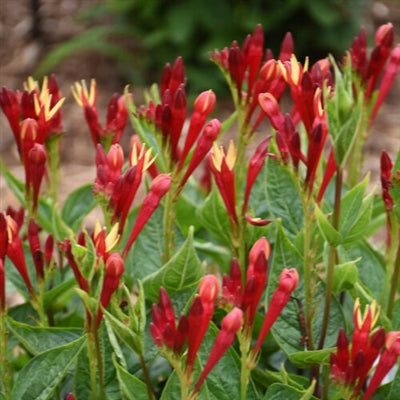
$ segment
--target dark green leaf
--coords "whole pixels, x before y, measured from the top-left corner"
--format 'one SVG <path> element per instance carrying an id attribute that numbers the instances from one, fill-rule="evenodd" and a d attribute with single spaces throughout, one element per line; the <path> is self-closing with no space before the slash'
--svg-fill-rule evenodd
<path id="1" fill-rule="evenodd" d="M 82 334 L 82 329 L 76 328 L 60 328 L 56 327 L 48 328 L 37 327 L 15 321 L 9 317 L 7 320 L 7 324 L 10 330 L 18 339 L 21 343 L 31 354 L 35 355 L 51 349 L 71 342 L 78 339 Z"/>
<path id="2" fill-rule="evenodd" d="M 219 239 L 226 243 L 230 243 L 230 235 L 231 227 L 226 209 L 219 194 L 217 187 L 214 185 L 211 191 L 202 205 L 197 210 L 196 217 L 205 229 L 211 232 Z"/>
<path id="3" fill-rule="evenodd" d="M 114 365 L 117 372 L 117 376 L 120 388 L 121 393 L 124 400 L 148 400 L 147 389 L 145 383 L 140 380 L 133 375 L 132 375 L 116 362 L 114 358 Z"/>
<path id="4" fill-rule="evenodd" d="M 276 383 L 269 387 L 263 399 L 266 400 L 283 400 L 281 399 L 290 400 L 299 400 L 314 399 L 318 399 L 305 391 L 301 391 L 295 388 L 288 386 L 284 384 Z"/>
<path id="5" fill-rule="evenodd" d="M 320 209 L 317 205 L 315 209 L 315 214 L 317 218 L 317 223 L 320 230 L 323 236 L 327 242 L 331 245 L 335 247 L 339 245 L 341 243 L 342 239 L 342 238 L 339 232 L 334 228 L 325 215 Z"/>
<path id="6" fill-rule="evenodd" d="M 157 271 L 143 279 L 143 286 L 147 299 L 155 303 L 158 298 L 159 289 L 162 285 L 167 291 L 171 295 L 178 292 L 182 292 L 187 290 L 194 291 L 203 273 L 200 260 L 198 258 L 193 245 L 193 229 L 191 229 L 187 238 L 177 253 L 164 265 Z"/>
<path id="7" fill-rule="evenodd" d="M 97 203 L 93 195 L 93 184 L 88 184 L 83 186 L 82 186 L 70 193 L 64 203 L 62 208 L 61 215 L 62 218 L 65 222 L 72 230 L 74 233 L 78 230 L 85 216 L 95 207 Z"/>
<path id="8" fill-rule="evenodd" d="M 53 392 L 68 372 L 71 366 L 78 356 L 86 344 L 86 337 L 82 336 L 80 339 L 59 347 L 54 348 L 39 354 L 30 361 L 20 372 L 14 384 L 12 395 L 12 400 L 44 400 L 50 398 Z"/>

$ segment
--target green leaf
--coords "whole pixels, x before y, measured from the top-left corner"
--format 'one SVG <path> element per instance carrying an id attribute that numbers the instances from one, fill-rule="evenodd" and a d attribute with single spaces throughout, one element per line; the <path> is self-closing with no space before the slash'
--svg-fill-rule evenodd
<path id="1" fill-rule="evenodd" d="M 106 310 L 103 310 L 104 316 L 111 326 L 113 330 L 120 339 L 129 347 L 138 354 L 143 354 L 143 336 L 135 332 L 129 327 L 119 320 Z"/>
<path id="2" fill-rule="evenodd" d="M 315 208 L 315 214 L 317 219 L 317 223 L 320 230 L 323 236 L 328 243 L 333 246 L 336 247 L 341 243 L 342 239 L 340 233 L 334 228 L 320 208 L 317 205 Z"/>
<path id="3" fill-rule="evenodd" d="M 145 383 L 143 382 L 133 375 L 132 375 L 116 362 L 115 358 L 113 358 L 113 362 L 117 372 L 117 377 L 119 384 L 121 393 L 124 400 L 148 400 L 147 389 Z"/>
<path id="4" fill-rule="evenodd" d="M 285 385 L 286 384 L 275 383 L 270 386 L 267 391 L 263 399 L 264 400 L 283 400 L 281 399 L 290 400 L 299 400 L 314 399 L 318 399 L 305 391 L 301 391 L 295 388 Z"/>
<path id="5" fill-rule="evenodd" d="M 200 389 L 199 398 L 203 400 L 228 400 L 237 399 L 240 392 L 240 359 L 232 345 L 218 362 L 207 377 Z M 200 375 L 202 369 L 207 361 L 218 331 L 215 325 L 211 324 L 204 338 L 199 350 L 193 377 L 193 384 L 195 384 Z M 176 393 L 180 393 L 180 382 L 175 372 L 168 379 L 160 400 L 176 400 Z M 253 381 L 250 379 L 247 389 L 247 398 L 254 400 L 260 399 L 255 387 Z"/>
<path id="6" fill-rule="evenodd" d="M 71 366 L 78 356 L 86 344 L 86 337 L 82 336 L 81 338 L 65 345 L 54 348 L 39 354 L 32 359 L 20 372 L 14 384 L 11 396 L 12 400 L 42 400 L 49 399 L 53 392 L 68 372 Z"/>
<path id="7" fill-rule="evenodd" d="M 310 351 L 311 350 L 304 351 L 300 351 L 289 355 L 289 360 L 295 365 L 300 368 L 306 368 L 313 364 L 329 365 L 330 359 L 330 354 L 336 351 L 336 348 L 326 348 L 326 349 Z"/>
<path id="8" fill-rule="evenodd" d="M 125 263 L 125 269 L 124 276 L 127 281 L 128 286 L 133 285 L 136 279 L 141 280 L 152 273 L 156 272 L 163 264 L 162 260 L 164 251 L 164 236 L 162 220 L 163 220 L 163 210 L 159 207 L 147 222 L 133 245 L 126 258 Z M 132 212 L 129 216 L 121 242 L 121 248 L 123 248 L 128 238 L 132 228 L 136 214 L 136 212 Z"/>
<path id="9" fill-rule="evenodd" d="M 261 218 L 277 219 L 281 219 L 283 228 L 288 236 L 292 239 L 301 231 L 304 223 L 303 212 L 303 208 L 293 176 L 281 165 L 273 159 L 268 158 L 253 187 L 250 199 L 250 207 L 254 209 L 254 215 Z"/>
<path id="10" fill-rule="evenodd" d="M 299 285 L 293 293 L 292 297 L 296 298 L 299 303 L 302 307 L 302 313 L 304 314 L 305 303 L 304 290 L 304 263 L 301 256 L 295 247 L 290 241 L 279 223 L 273 250 L 273 256 L 267 285 L 266 300 L 270 299 L 277 286 L 280 274 L 284 268 L 296 268 L 300 277 Z M 300 314 L 299 304 L 292 299 L 286 306 L 272 327 L 272 334 L 284 352 L 289 355 L 305 349 L 300 342 L 303 337 Z M 325 342 L 325 347 L 334 347 L 336 344 L 338 328 L 342 327 L 346 327 L 344 316 L 340 305 L 334 297 L 332 300 L 330 315 Z M 325 284 L 319 281 L 313 293 L 314 299 L 315 315 L 312 328 L 313 332 L 314 342 L 317 343 L 321 332 L 325 292 Z"/>
<path id="11" fill-rule="evenodd" d="M 72 289 L 76 284 L 76 278 L 72 278 L 68 280 L 52 288 L 53 289 L 46 290 L 43 296 L 43 304 L 45 309 L 49 307 L 56 309 L 58 305 L 64 306 L 66 302 L 66 299 L 70 299 L 73 294 L 74 293 Z"/>
<path id="12" fill-rule="evenodd" d="M 385 272 L 386 264 L 382 255 L 365 240 L 362 240 L 345 251 L 344 256 L 344 261 L 349 262 L 353 260 L 360 259 L 360 261 L 357 265 L 358 273 L 358 277 L 362 284 L 367 287 L 375 298 L 380 299 L 384 296 L 386 297 L 389 293 L 383 293 L 383 283 L 385 280 Z"/>
<path id="13" fill-rule="evenodd" d="M 350 231 L 357 222 L 363 210 L 362 209 L 363 198 L 369 181 L 369 175 L 367 175 L 364 180 L 355 186 L 345 194 L 341 200 L 340 208 L 339 225 L 339 231 L 342 236 L 344 241 Z"/>
<path id="14" fill-rule="evenodd" d="M 188 237 L 179 250 L 170 260 L 157 271 L 143 279 L 143 286 L 147 299 L 155 303 L 158 298 L 159 289 L 162 285 L 172 297 L 173 293 L 188 291 L 193 292 L 203 274 L 200 261 L 197 256 L 193 243 L 193 229 L 190 229 Z"/>
<path id="15" fill-rule="evenodd" d="M 335 266 L 334 270 L 333 287 L 333 291 L 336 295 L 341 292 L 352 288 L 355 284 L 358 278 L 358 270 L 356 264 L 360 259 L 355 260 L 341 264 Z"/>
<path id="16" fill-rule="evenodd" d="M 8 169 L 3 162 L 1 156 L 0 159 L 0 170 L 6 181 L 8 187 L 12 192 L 21 204 L 21 205 L 26 206 L 25 197 L 25 187 L 24 183 L 17 179 Z"/>
<path id="17" fill-rule="evenodd" d="M 82 329 L 76 328 L 57 328 L 59 327 L 44 328 L 30 325 L 16 321 L 10 318 L 7 318 L 7 324 L 9 329 L 18 339 L 21 343 L 31 354 L 35 355 L 51 349 L 71 342 L 78 339 L 82 334 Z"/>
<path id="18" fill-rule="evenodd" d="M 206 230 L 210 231 L 218 238 L 227 244 L 230 243 L 230 237 L 231 227 L 226 209 L 216 186 L 214 185 L 210 193 L 202 205 L 197 209 L 196 218 Z"/>
<path id="19" fill-rule="evenodd" d="M 61 215 L 62 218 L 65 222 L 72 230 L 74 233 L 78 230 L 85 216 L 95 207 L 97 203 L 93 195 L 93 184 L 88 184 L 83 186 L 82 186 L 70 193 L 64 203 L 62 208 Z"/>

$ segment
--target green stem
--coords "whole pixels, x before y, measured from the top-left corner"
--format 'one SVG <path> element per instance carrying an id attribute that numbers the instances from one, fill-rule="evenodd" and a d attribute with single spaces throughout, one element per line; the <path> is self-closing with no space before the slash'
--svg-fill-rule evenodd
<path id="1" fill-rule="evenodd" d="M 309 209 L 309 203 L 307 200 L 304 207 L 305 226 L 304 229 L 304 276 L 305 298 L 305 323 L 307 338 L 307 348 L 310 350 L 314 350 L 314 343 L 312 325 L 314 311 L 313 300 L 314 302 L 313 289 L 313 278 L 312 274 L 313 262 L 313 257 L 311 249 L 311 235 L 314 217 L 313 211 Z"/>
<path id="2" fill-rule="evenodd" d="M 245 328 L 243 334 L 239 335 L 239 339 L 241 356 L 241 374 L 240 387 L 241 392 L 240 399 L 242 400 L 246 400 L 247 388 L 249 378 L 250 370 L 248 363 L 249 351 L 251 342 L 252 330 L 251 328 Z"/>
<path id="3" fill-rule="evenodd" d="M 325 298 L 324 313 L 321 334 L 319 343 L 318 348 L 321 349 L 323 348 L 328 326 L 333 286 L 334 269 L 337 262 L 337 248 L 331 244 L 329 247 L 329 255 L 327 272 L 326 285 L 326 294 Z M 343 177 L 342 170 L 338 168 L 336 177 L 335 188 L 335 196 L 332 225 L 335 230 L 337 230 L 339 225 L 339 221 L 341 200 L 341 193 L 343 181 Z"/>
<path id="4" fill-rule="evenodd" d="M 93 400 L 97 400 L 97 381 L 96 377 L 97 367 L 96 348 L 94 335 L 92 331 L 88 331 L 88 352 L 89 360 L 90 378 L 90 382 L 92 394 L 92 398 Z"/>
<path id="5" fill-rule="evenodd" d="M 396 233 L 391 237 L 392 241 L 392 245 L 395 249 L 397 244 L 396 256 L 393 264 L 393 268 L 390 268 L 390 274 L 386 270 L 387 276 L 391 277 L 391 284 L 389 297 L 388 304 L 388 309 L 387 314 L 390 319 L 392 316 L 393 308 L 397 291 L 399 290 L 398 285 L 399 285 L 400 271 L 400 241 L 399 241 L 397 224 L 394 220 L 393 226 L 394 224 L 396 227 Z"/>
<path id="6" fill-rule="evenodd" d="M 99 333 L 98 329 L 96 325 L 96 319 L 93 319 L 93 331 L 95 343 L 95 352 L 97 363 L 99 379 L 100 394 L 99 399 L 102 400 L 105 398 L 104 389 L 104 372 L 102 358 L 100 346 Z"/>
<path id="7" fill-rule="evenodd" d="M 56 134 L 49 137 L 46 142 L 46 146 L 48 154 L 49 174 L 50 177 L 49 182 L 49 195 L 52 200 L 54 205 L 56 205 L 58 201 L 58 192 L 60 181 L 60 162 L 59 145 L 59 141 L 61 138 L 61 134 Z"/>
<path id="8" fill-rule="evenodd" d="M 2 389 L 6 400 L 11 399 L 11 375 L 10 366 L 7 357 L 8 337 L 8 333 L 6 329 L 6 314 L 5 310 L 2 309 L 0 317 L 0 357 L 1 373 L 1 377 Z"/>
<path id="9" fill-rule="evenodd" d="M 175 195 L 175 191 L 172 187 L 165 196 L 164 211 L 163 221 L 164 241 L 164 262 L 167 262 L 172 256 L 174 248 L 175 238 L 174 226 L 175 218 L 175 209 L 174 211 L 175 203 L 174 199 Z"/>
<path id="10" fill-rule="evenodd" d="M 148 399 L 151 400 L 155 397 L 153 397 L 153 392 L 149 374 L 145 361 L 142 354 L 139 355 L 139 356 L 142 369 L 144 376 L 145 381 L 147 389 Z"/>

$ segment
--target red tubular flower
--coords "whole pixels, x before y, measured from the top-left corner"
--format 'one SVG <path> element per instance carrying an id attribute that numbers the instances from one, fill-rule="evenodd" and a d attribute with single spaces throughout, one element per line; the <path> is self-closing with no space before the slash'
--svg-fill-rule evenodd
<path id="1" fill-rule="evenodd" d="M 0 213 L 0 259 L 4 261 L 7 252 L 8 238 L 7 226 L 7 222 L 6 218 L 3 213 Z"/>
<path id="2" fill-rule="evenodd" d="M 153 321 L 150 325 L 150 332 L 155 342 L 158 347 L 166 346 L 176 354 L 180 353 L 187 338 L 188 328 L 188 322 L 186 317 L 182 315 L 179 320 L 177 328 L 175 322 L 175 314 L 168 294 L 163 287 L 160 287 L 159 294 L 159 305 L 153 304 L 152 309 L 152 319 Z"/>
<path id="3" fill-rule="evenodd" d="M 373 122 L 382 104 L 390 90 L 399 72 L 400 68 L 400 44 L 398 44 L 392 51 L 387 65 L 384 71 L 379 88 L 377 97 L 372 110 L 370 118 L 370 125 Z"/>
<path id="4" fill-rule="evenodd" d="M 206 121 L 208 116 L 213 109 L 216 101 L 216 96 L 212 90 L 208 90 L 201 93 L 196 99 L 194 103 L 194 108 L 193 113 L 190 119 L 190 122 L 183 149 L 180 155 L 179 166 L 178 165 L 179 170 L 181 169 L 190 151 L 197 139 Z"/>
<path id="5" fill-rule="evenodd" d="M 88 284 L 87 280 L 83 276 L 78 266 L 72 253 L 72 249 L 71 242 L 69 239 L 65 239 L 64 241 L 59 244 L 60 248 L 65 254 L 67 258 L 69 264 L 72 269 L 76 279 L 81 289 L 85 291 L 86 292 L 88 292 Z"/>
<path id="6" fill-rule="evenodd" d="M 375 41 L 376 45 L 371 54 L 369 62 L 367 67 L 366 78 L 368 81 L 367 87 L 365 95 L 368 100 L 372 93 L 379 78 L 381 72 L 390 54 L 391 48 L 393 44 L 394 36 L 394 31 L 393 26 L 390 22 L 379 27 L 376 33 L 375 37 Z"/>
<path id="7" fill-rule="evenodd" d="M 337 354 L 333 353 L 330 354 L 331 379 L 340 384 L 345 384 L 347 379 L 347 373 L 349 366 L 349 356 L 348 341 L 347 337 L 343 328 L 340 327 L 337 342 Z"/>
<path id="8" fill-rule="evenodd" d="M 107 307 L 111 299 L 112 295 L 118 287 L 120 282 L 120 279 L 124 271 L 124 263 L 122 257 L 117 253 L 112 253 L 107 259 L 105 266 L 105 273 L 102 290 L 100 297 L 100 303 L 103 308 Z M 100 325 L 103 313 L 100 307 L 97 316 L 97 325 Z"/>
<path id="9" fill-rule="evenodd" d="M 167 174 L 161 174 L 154 179 L 151 185 L 149 193 L 145 197 L 143 201 L 140 209 L 138 213 L 131 233 L 127 242 L 124 250 L 122 254 L 124 259 L 126 257 L 132 245 L 143 228 L 145 224 L 154 212 L 158 206 L 163 196 L 167 193 L 170 188 L 172 178 Z"/>
<path id="10" fill-rule="evenodd" d="M 20 93 L 18 92 L 16 93 L 10 90 L 5 87 L 3 87 L 0 93 L 0 106 L 8 120 L 14 136 L 17 146 L 19 152 L 21 155 L 20 133 L 20 114 L 19 103 Z"/>
<path id="11" fill-rule="evenodd" d="M 225 205 L 231 224 L 236 225 L 238 221 L 236 210 L 235 180 L 234 169 L 234 165 L 236 161 L 236 150 L 232 141 L 231 140 L 226 156 L 222 148 L 218 148 L 218 146 L 214 144 L 213 152 L 210 155 L 208 159 L 210 167 L 215 179 L 218 188 Z"/>
<path id="12" fill-rule="evenodd" d="M 0 257 L 0 314 L 5 314 L 6 303 L 5 288 L 5 278 L 4 259 Z"/>
<path id="13" fill-rule="evenodd" d="M 337 165 L 335 159 L 333 147 L 332 147 L 330 151 L 323 178 L 317 197 L 317 203 L 320 203 L 323 197 L 327 187 L 337 169 Z"/>
<path id="14" fill-rule="evenodd" d="M 243 295 L 242 309 L 246 315 L 246 326 L 250 327 L 253 324 L 257 307 L 265 287 L 267 276 L 268 260 L 270 253 L 270 246 L 265 237 L 262 237 L 254 244 L 249 254 L 249 265 L 247 271 L 247 281 Z"/>
<path id="15" fill-rule="evenodd" d="M 207 303 L 212 304 L 214 303 L 218 295 L 219 291 L 219 283 L 218 279 L 215 275 L 211 274 L 204 276 L 201 280 L 199 286 L 199 295 L 203 303 Z"/>
<path id="16" fill-rule="evenodd" d="M 400 331 L 391 331 L 386 336 L 386 344 L 385 342 L 386 349 L 382 354 L 379 360 L 378 364 L 372 377 L 365 393 L 362 400 L 369 400 L 391 368 L 395 365 L 400 354 Z"/>
<path id="17" fill-rule="evenodd" d="M 382 188 L 382 195 L 386 210 L 386 211 L 390 211 L 394 206 L 394 202 L 392 197 L 389 191 L 391 187 L 391 180 L 390 182 L 393 167 L 393 163 L 390 158 L 386 151 L 382 151 L 380 163 L 381 171 L 380 175 Z"/>
<path id="18" fill-rule="evenodd" d="M 240 330 L 243 322 L 243 311 L 235 307 L 232 311 L 225 316 L 221 324 L 221 329 L 216 338 L 207 361 L 194 389 L 194 393 L 198 392 L 202 384 L 209 373 L 225 353 L 234 341 L 236 333 Z"/>
<path id="19" fill-rule="evenodd" d="M 217 119 L 213 119 L 204 129 L 203 133 L 200 138 L 196 146 L 187 168 L 184 175 L 181 180 L 180 184 L 180 188 L 183 188 L 187 181 L 194 171 L 204 159 L 207 154 L 211 148 L 214 142 L 217 138 L 220 132 L 221 128 L 221 122 Z"/>
<path id="20" fill-rule="evenodd" d="M 298 285 L 299 281 L 299 276 L 297 270 L 293 268 L 289 269 L 285 268 L 282 272 L 279 279 L 278 286 L 271 298 L 265 318 L 257 340 L 253 350 L 253 356 L 255 356 L 259 350 L 270 329 L 288 302 L 291 295 Z"/>
<path id="21" fill-rule="evenodd" d="M 23 246 L 21 238 L 19 237 L 18 226 L 16 222 L 9 215 L 6 217 L 7 227 L 8 242 L 7 247 L 7 255 L 10 259 L 18 271 L 24 281 L 29 292 L 34 292 L 28 272 L 24 254 Z"/>
<path id="22" fill-rule="evenodd" d="M 30 249 L 33 259 L 36 272 L 37 279 L 43 279 L 44 275 L 44 261 L 43 254 L 41 250 L 39 235 L 40 230 L 40 226 L 36 224 L 32 218 L 29 223 L 28 230 L 28 238 Z"/>
<path id="23" fill-rule="evenodd" d="M 246 214 L 245 213 L 247 209 L 251 191 L 257 177 L 263 167 L 266 156 L 267 156 L 269 144 L 271 137 L 269 137 L 263 141 L 257 146 L 256 150 L 251 158 L 249 162 L 248 171 L 246 181 L 246 185 L 243 204 L 242 209 L 242 214 Z"/>
<path id="24" fill-rule="evenodd" d="M 234 258 L 231 263 L 229 276 L 224 274 L 222 281 L 222 304 L 227 304 L 233 306 L 240 307 L 242 303 L 242 280 L 240 267 L 238 262 L 236 258 Z"/>
<path id="25" fill-rule="evenodd" d="M 216 282 L 212 281 L 212 289 L 206 291 L 204 286 L 210 285 L 210 278 L 207 277 L 202 285 L 202 295 L 195 296 L 188 315 L 188 351 L 186 363 L 186 373 L 189 378 L 193 371 L 196 356 L 201 343 L 206 333 L 214 311 L 214 297 L 218 292 L 216 289 Z"/>
<path id="26" fill-rule="evenodd" d="M 36 210 L 38 205 L 38 200 L 41 183 L 45 174 L 46 170 L 47 153 L 45 146 L 37 143 L 35 143 L 28 155 L 29 159 L 30 173 L 31 184 L 32 188 L 33 206 L 33 210 Z"/>
<path id="27" fill-rule="evenodd" d="M 52 258 L 54 246 L 54 240 L 53 235 L 49 234 L 45 242 L 45 246 L 44 250 L 46 265 L 49 266 L 52 259 Z"/>

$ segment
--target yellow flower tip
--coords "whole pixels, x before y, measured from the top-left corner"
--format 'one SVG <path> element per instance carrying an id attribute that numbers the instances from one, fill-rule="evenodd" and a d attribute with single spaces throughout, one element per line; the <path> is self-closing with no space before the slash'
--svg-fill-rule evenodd
<path id="1" fill-rule="evenodd" d="M 217 170 L 219 173 L 221 170 L 221 165 L 222 159 L 224 155 L 222 148 L 218 147 L 218 146 L 215 141 L 213 144 L 212 161 L 214 166 Z"/>
<path id="2" fill-rule="evenodd" d="M 86 83 L 83 79 L 80 83 L 75 81 L 75 85 L 70 88 L 74 97 L 79 106 L 83 107 L 87 102 L 90 106 L 94 106 L 97 98 L 96 81 L 92 78 L 90 85 L 90 90 L 88 90 Z"/>
<path id="3" fill-rule="evenodd" d="M 375 326 L 378 320 L 381 308 L 379 305 L 378 307 L 375 299 L 374 299 L 371 304 L 366 306 L 363 316 L 360 308 L 360 304 L 359 299 L 358 297 L 355 301 L 354 306 L 354 312 L 356 319 L 357 327 L 360 328 L 363 326 L 367 319 L 368 317 L 371 320 L 370 325 L 368 328 L 370 330 Z"/>
<path id="4" fill-rule="evenodd" d="M 26 91 L 30 92 L 34 90 L 38 90 L 38 85 L 37 80 L 36 82 L 32 76 L 29 76 L 26 82 L 23 83 L 23 86 Z"/>
<path id="5" fill-rule="evenodd" d="M 107 236 L 105 241 L 106 243 L 106 251 L 109 252 L 118 242 L 120 238 L 120 235 L 118 234 L 119 226 L 119 222 L 115 223 L 110 232 Z"/>
<path id="6" fill-rule="evenodd" d="M 102 227 L 98 219 L 96 219 L 94 229 L 94 237 L 95 239 L 102 230 Z"/>
<path id="7" fill-rule="evenodd" d="M 226 158 L 226 162 L 230 170 L 233 170 L 237 157 L 237 153 L 233 140 L 231 140 L 229 144 L 228 150 Z"/>
<path id="8" fill-rule="evenodd" d="M 315 108 L 318 116 L 321 117 L 323 116 L 324 110 L 322 104 L 322 91 L 320 87 L 317 87 L 315 91 L 314 98 L 314 103 L 316 106 Z"/>
<path id="9" fill-rule="evenodd" d="M 304 71 L 308 71 L 309 65 L 309 58 L 310 57 L 306 56 L 303 69 Z"/>
<path id="10" fill-rule="evenodd" d="M 291 78 L 294 84 L 297 85 L 299 84 L 300 78 L 300 66 L 298 61 L 294 54 L 293 54 L 291 58 L 291 73 L 290 71 Z"/>
<path id="11" fill-rule="evenodd" d="M 285 66 L 280 59 L 279 61 L 278 59 L 277 63 L 278 67 L 280 70 L 285 81 L 287 82 L 288 80 L 287 70 Z"/>

